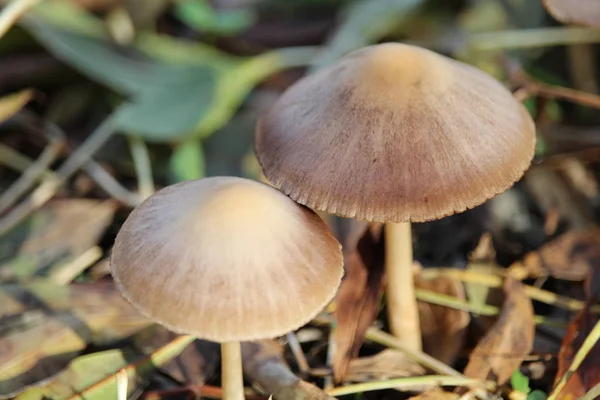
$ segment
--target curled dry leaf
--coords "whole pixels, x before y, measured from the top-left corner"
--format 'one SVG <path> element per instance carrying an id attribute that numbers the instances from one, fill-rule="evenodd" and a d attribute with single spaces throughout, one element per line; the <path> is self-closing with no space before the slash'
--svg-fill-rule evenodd
<path id="1" fill-rule="evenodd" d="M 500 384 L 505 383 L 519 366 L 532 349 L 534 336 L 533 308 L 530 300 L 525 293 L 521 283 L 511 278 L 507 278 L 504 285 L 505 299 L 499 319 L 486 334 L 471 353 L 468 364 L 463 373 L 468 377 L 486 380 L 493 380 Z"/>
<path id="2" fill-rule="evenodd" d="M 544 245 L 539 249 L 526 255 L 521 262 L 515 263 L 510 268 L 514 270 L 520 269 L 524 271 L 526 275 L 535 276 L 548 274 L 556 278 L 573 281 L 583 281 L 591 271 L 600 268 L 600 229 L 591 229 L 587 230 L 571 231 Z"/>
<path id="3" fill-rule="evenodd" d="M 558 356 L 558 370 L 556 375 L 555 386 L 567 372 L 573 361 L 575 355 L 582 345 L 587 336 L 599 320 L 598 314 L 592 312 L 590 307 L 595 303 L 590 295 L 591 283 L 591 278 L 588 283 L 586 307 L 577 313 L 568 327 L 567 332 L 563 340 Z M 574 400 L 580 398 L 596 385 L 600 383 L 600 344 L 596 343 L 591 349 L 581 364 L 569 379 L 556 398 L 566 400 Z M 590 278 L 594 275 L 590 273 Z"/>
<path id="4" fill-rule="evenodd" d="M 470 322 L 470 316 L 468 312 L 429 303 L 419 300 L 418 305 L 421 330 L 423 337 L 423 348 L 425 352 L 448 365 L 452 365 L 455 361 L 458 354 L 462 350 L 467 329 Z M 435 279 L 427 280 L 421 278 L 415 283 L 418 288 L 425 289 L 466 300 L 465 290 L 461 282 L 450 277 L 441 276 Z"/>
<path id="5" fill-rule="evenodd" d="M 259 385 L 276 400 L 322 400 L 333 399 L 317 387 L 307 382 L 303 381 L 294 374 L 285 363 L 281 346 L 273 340 L 264 340 L 253 342 L 242 342 L 242 355 L 243 369 L 246 376 Z"/>
<path id="6" fill-rule="evenodd" d="M 59 372 L 90 343 L 97 345 L 105 345 L 121 340 L 148 325 L 149 321 L 136 312 L 120 295 L 111 283 L 61 286 L 47 283 L 37 283 L 26 286 L 12 285 L 0 285 L 0 398 L 12 395 L 52 377 Z"/>
<path id="7" fill-rule="evenodd" d="M 378 312 L 380 299 L 383 291 L 384 263 L 384 244 L 381 224 L 373 224 L 352 220 L 348 236 L 344 242 L 344 247 L 345 276 L 337 293 L 335 316 L 337 320 L 337 327 L 335 334 L 336 351 L 333 361 L 334 377 L 337 383 L 343 381 L 350 361 L 356 358 L 363 342 L 366 331 L 375 319 Z"/>
<path id="8" fill-rule="evenodd" d="M 571 24 L 588 26 L 594 28 L 600 27 L 600 3 L 596 0 L 542 0 L 542 2 L 549 13 L 558 20 L 566 24 Z"/>

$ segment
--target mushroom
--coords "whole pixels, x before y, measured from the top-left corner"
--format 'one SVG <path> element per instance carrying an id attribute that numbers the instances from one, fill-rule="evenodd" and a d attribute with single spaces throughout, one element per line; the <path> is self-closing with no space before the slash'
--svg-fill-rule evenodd
<path id="1" fill-rule="evenodd" d="M 412 273 L 412 244 L 410 223 L 434 220 L 475 207 L 512 186 L 521 177 L 533 158 L 536 137 L 534 123 L 526 110 L 502 84 L 478 69 L 419 47 L 396 43 L 388 43 L 366 47 L 350 53 L 336 63 L 300 80 L 290 87 L 258 121 L 255 137 L 255 152 L 267 179 L 299 204 L 345 217 L 385 223 L 387 296 L 391 332 L 417 350 L 421 348 L 421 340 Z"/>
<path id="2" fill-rule="evenodd" d="M 343 274 L 341 247 L 323 221 L 312 211 L 295 203 L 279 191 L 262 183 L 236 177 L 214 177 L 180 183 L 164 188 L 143 202 L 130 214 L 117 235 L 110 263 L 116 285 L 126 299 L 145 316 L 174 331 L 221 343 L 222 357 L 222 377 L 225 399 L 243 399 L 243 383 L 239 342 L 280 336 L 298 328 L 313 318 L 334 296 Z"/>

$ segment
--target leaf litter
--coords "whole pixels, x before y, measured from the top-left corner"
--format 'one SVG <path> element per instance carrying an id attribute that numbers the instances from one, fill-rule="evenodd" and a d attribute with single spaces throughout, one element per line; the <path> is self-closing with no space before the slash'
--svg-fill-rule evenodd
<path id="1" fill-rule="evenodd" d="M 380 41 L 407 40 L 476 65 L 508 83 L 538 121 L 538 158 L 523 180 L 508 192 L 511 207 L 486 205 L 440 222 L 418 225 L 414 251 L 422 268 L 415 280 L 425 353 L 411 351 L 386 333 L 382 226 L 330 219 L 344 247 L 346 275 L 335 301 L 314 321 L 298 333 L 293 353 L 283 339 L 243 344 L 248 399 L 345 398 L 383 399 L 534 398 L 541 393 L 560 398 L 593 398 L 598 381 L 596 272 L 598 268 L 598 159 L 596 132 L 599 121 L 590 108 L 600 104 L 593 43 L 600 39 L 593 30 L 600 8 L 594 0 L 494 2 L 437 2 L 374 0 L 322 2 L 307 0 L 273 6 L 269 1 L 224 0 L 179 2 L 170 8 L 161 0 L 142 8 L 137 1 L 81 1 L 47 0 L 23 17 L 0 44 L 0 192 L 10 191 L 27 165 L 22 161 L 39 159 L 39 139 L 30 136 L 20 117 L 29 112 L 42 120 L 61 109 L 61 126 L 70 154 L 61 145 L 54 157 L 72 169 L 50 193 L 42 191 L 56 175 L 54 161 L 33 181 L 28 219 L 15 229 L 0 220 L 0 279 L 0 397 L 25 399 L 58 398 L 114 398 L 123 387 L 129 396 L 157 399 L 222 396 L 215 344 L 178 336 L 144 319 L 119 296 L 107 275 L 111 244 L 131 205 L 96 189 L 78 190 L 72 175 L 76 159 L 92 157 L 107 168 L 106 176 L 130 193 L 186 179 L 199 178 L 217 169 L 260 179 L 249 140 L 233 142 L 252 135 L 254 121 L 281 91 L 304 73 L 336 59 L 349 50 Z M 105 132 L 106 146 L 88 146 L 98 125 L 137 138 L 147 156 L 129 158 L 127 144 L 119 135 Z M 61 60 L 55 70 L 30 60 L 50 54 Z M 517 79 L 511 75 L 506 63 L 528 72 Z M 63 93 L 77 93 L 77 108 Z M 503 51 L 526 44 L 534 50 Z M 544 338 L 555 346 L 539 346 Z"/>

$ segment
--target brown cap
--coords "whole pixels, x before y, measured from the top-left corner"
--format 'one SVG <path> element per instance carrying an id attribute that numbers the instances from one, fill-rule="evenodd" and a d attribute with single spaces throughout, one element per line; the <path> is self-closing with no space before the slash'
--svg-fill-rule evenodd
<path id="1" fill-rule="evenodd" d="M 533 122 L 526 110 L 500 83 L 480 70 L 421 48 L 402 44 L 390 43 L 367 47 L 349 54 L 337 63 L 301 80 L 286 91 L 257 124 L 255 151 L 266 176 L 272 183 L 299 203 L 346 217 L 384 222 L 419 221 L 433 220 L 474 207 L 510 187 L 527 169 L 534 154 L 535 130 Z"/>
<path id="2" fill-rule="evenodd" d="M 571 24 L 587 26 L 594 28 L 600 27 L 600 0 L 543 0 L 543 3 L 548 12 L 557 20 L 567 24 Z"/>
<path id="3" fill-rule="evenodd" d="M 180 183 L 161 190 L 138 206 L 129 216 L 117 236 L 111 260 L 112 274 L 123 296 L 144 315 L 175 331 L 218 342 L 254 340 L 282 335 L 307 323 L 333 298 L 343 273 L 341 247 L 323 221 L 312 211 L 295 203 L 277 190 L 264 184 L 242 178 L 216 177 Z"/>

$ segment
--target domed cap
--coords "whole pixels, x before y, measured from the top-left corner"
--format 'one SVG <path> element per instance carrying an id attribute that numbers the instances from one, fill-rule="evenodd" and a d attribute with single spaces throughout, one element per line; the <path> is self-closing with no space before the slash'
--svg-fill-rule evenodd
<path id="1" fill-rule="evenodd" d="M 418 47 L 390 43 L 367 47 L 349 54 L 337 63 L 301 80 L 288 89 L 258 122 L 255 140 L 255 151 L 266 176 L 272 183 L 299 203 L 346 217 L 382 222 L 419 221 L 433 220 L 474 207 L 510 187 L 527 169 L 534 155 L 535 131 L 533 122 L 524 107 L 497 81 L 480 70 Z"/>
<path id="2" fill-rule="evenodd" d="M 112 273 L 118 287 L 126 299 L 144 315 L 175 331 L 218 342 L 243 341 L 280 336 L 308 322 L 333 298 L 343 274 L 341 247 L 323 221 L 312 211 L 295 203 L 277 190 L 264 184 L 241 178 L 217 177 L 185 182 L 165 188 L 146 200 L 132 212 L 117 235 L 111 260 Z"/>
<path id="3" fill-rule="evenodd" d="M 567 24 L 581 25 L 596 28 L 600 28 L 600 1 L 596 0 L 543 0 L 543 3 L 548 12 L 557 20 Z"/>

